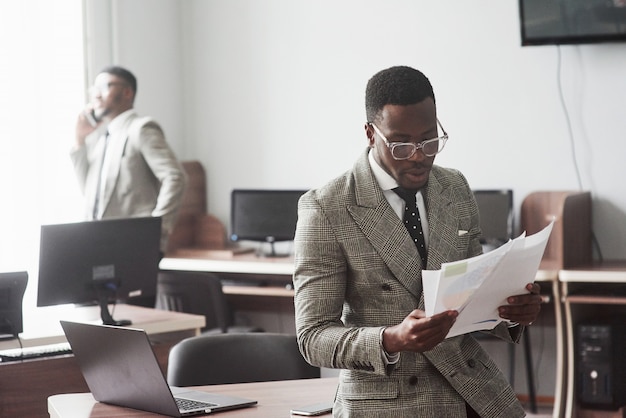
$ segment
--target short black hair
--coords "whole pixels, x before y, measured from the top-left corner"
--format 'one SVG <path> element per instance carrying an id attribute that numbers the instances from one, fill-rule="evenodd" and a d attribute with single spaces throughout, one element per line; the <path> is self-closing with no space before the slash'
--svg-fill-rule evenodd
<path id="1" fill-rule="evenodd" d="M 395 66 L 379 71 L 367 82 L 365 103 L 367 122 L 373 122 L 385 105 L 389 104 L 396 105 L 409 105 L 419 103 L 429 97 L 435 100 L 433 89 L 431 84 L 427 77 L 420 71 L 407 66 Z"/>
<path id="2" fill-rule="evenodd" d="M 118 66 L 107 66 L 100 71 L 100 74 L 105 73 L 113 75 L 118 77 L 124 80 L 131 88 L 135 96 L 137 92 L 137 81 L 135 76 L 128 70 L 122 67 Z"/>

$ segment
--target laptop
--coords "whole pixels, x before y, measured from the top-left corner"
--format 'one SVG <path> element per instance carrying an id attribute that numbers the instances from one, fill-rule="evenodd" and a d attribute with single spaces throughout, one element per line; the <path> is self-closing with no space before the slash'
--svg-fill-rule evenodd
<path id="1" fill-rule="evenodd" d="M 123 327 L 60 321 L 68 341 L 93 397 L 100 402 L 177 417 L 199 415 L 256 405 L 257 401 L 177 387 L 170 387 L 163 375 L 147 335 L 143 330 Z M 178 406 L 195 402 L 201 403 L 188 407 Z"/>

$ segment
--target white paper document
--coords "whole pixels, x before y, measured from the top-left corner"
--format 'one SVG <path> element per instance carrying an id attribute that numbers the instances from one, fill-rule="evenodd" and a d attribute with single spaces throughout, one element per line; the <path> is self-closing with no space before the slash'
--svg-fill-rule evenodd
<path id="1" fill-rule="evenodd" d="M 507 304 L 506 297 L 526 293 L 525 285 L 534 281 L 537 271 L 553 226 L 554 220 L 541 231 L 528 237 L 523 234 L 490 252 L 468 259 L 442 264 L 440 270 L 423 270 L 422 275 L 426 316 L 430 316 L 448 310 L 456 310 L 460 313 L 446 338 L 475 331 L 492 329 L 504 319 L 499 317 L 497 307 Z"/>

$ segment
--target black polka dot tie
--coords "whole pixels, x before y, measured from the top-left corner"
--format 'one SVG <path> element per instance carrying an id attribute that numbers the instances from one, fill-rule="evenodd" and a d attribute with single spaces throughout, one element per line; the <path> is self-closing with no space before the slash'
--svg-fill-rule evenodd
<path id="1" fill-rule="evenodd" d="M 416 191 L 403 189 L 398 187 L 392 190 L 405 201 L 405 208 L 403 221 L 419 252 L 423 267 L 426 267 L 427 257 L 427 253 L 424 236 L 422 228 L 420 215 L 416 203 Z"/>

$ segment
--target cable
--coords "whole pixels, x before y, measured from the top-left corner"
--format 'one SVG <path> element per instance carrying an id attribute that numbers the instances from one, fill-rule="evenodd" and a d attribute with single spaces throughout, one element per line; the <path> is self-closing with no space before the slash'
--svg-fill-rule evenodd
<path id="1" fill-rule="evenodd" d="M 564 113 L 565 118 L 569 136 L 570 144 L 570 148 L 572 153 L 572 157 L 574 168 L 577 176 L 578 184 L 579 189 L 582 190 L 583 188 L 576 152 L 576 149 L 571 121 L 568 109 L 564 98 L 562 86 L 561 71 L 562 65 L 561 52 L 560 45 L 557 45 L 557 58 L 557 84 L 559 95 L 560 102 Z"/>
<path id="2" fill-rule="evenodd" d="M 579 190 L 583 191 L 583 186 L 578 161 L 572 126 L 570 117 L 563 93 L 561 72 L 562 68 L 561 46 L 557 43 L 557 84 L 560 102 L 562 107 L 566 122 L 568 132 L 573 163 L 577 178 L 578 186 Z M 599 261 L 603 261 L 603 256 L 602 251 L 594 231 L 592 229 L 591 234 L 592 246 L 596 249 Z"/>

